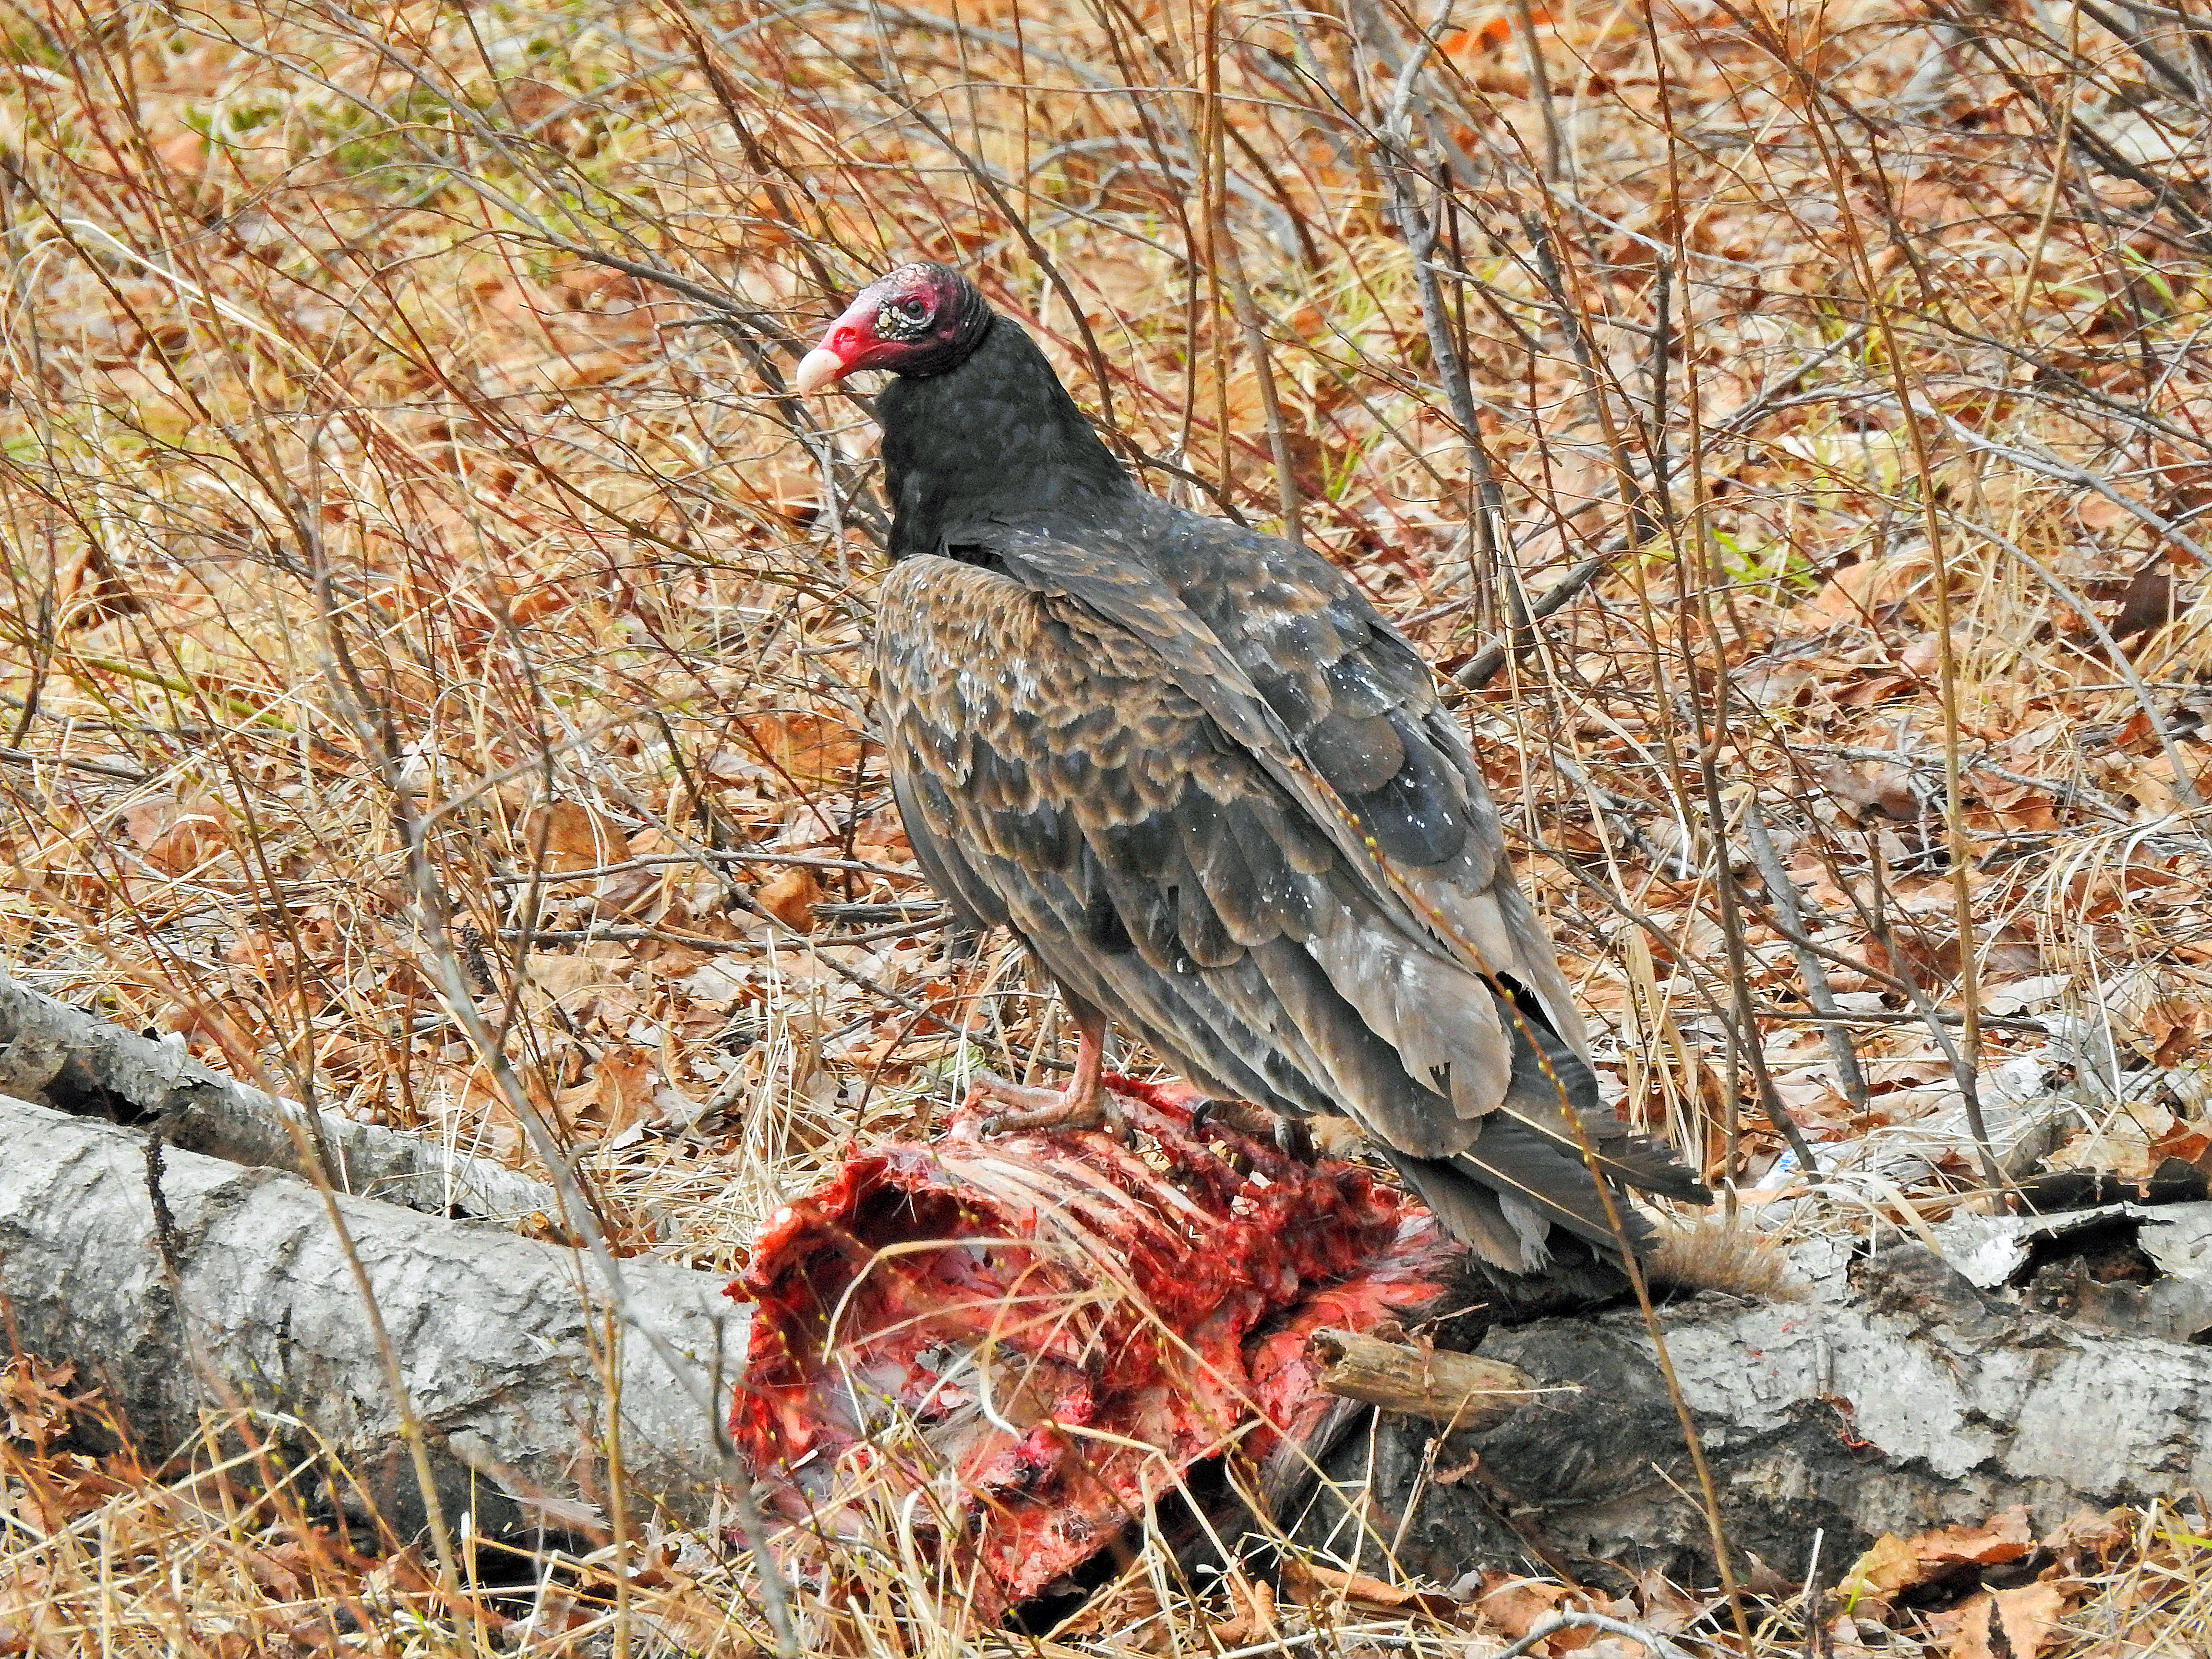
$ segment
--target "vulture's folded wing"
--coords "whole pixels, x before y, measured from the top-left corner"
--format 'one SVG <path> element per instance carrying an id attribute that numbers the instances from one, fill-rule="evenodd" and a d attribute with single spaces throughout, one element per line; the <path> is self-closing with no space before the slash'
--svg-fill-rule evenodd
<path id="1" fill-rule="evenodd" d="M 1688 1176 L 1601 1110 L 1582 1054 L 1524 988 L 1557 971 L 1501 859 L 1491 855 L 1486 886 L 1437 881 L 1392 856 L 1403 822 L 1457 813 L 1459 842 L 1470 840 L 1467 785 L 1449 754 L 1399 759 L 1437 774 L 1412 781 L 1399 823 L 1378 820 L 1372 799 L 1393 782 L 1350 790 L 1346 757 L 1305 748 L 1215 632 L 1152 572 L 1032 532 L 994 536 L 992 568 L 927 556 L 902 562 L 884 590 L 879 666 L 896 792 L 925 871 L 977 920 L 1012 926 L 1073 1000 L 1134 1027 L 1205 1088 L 1297 1112 L 1345 1111 L 1406 1161 L 1422 1190 L 1457 1182 L 1453 1219 L 1493 1261 L 1533 1266 L 1549 1222 L 1604 1243 L 1611 1237 L 1568 1118 L 1576 1108 L 1606 1163 L 1626 1181 L 1687 1189 Z"/>
<path id="2" fill-rule="evenodd" d="M 1695 1201 L 1710 1195 L 1665 1148 L 1632 1137 L 1601 1104 L 1582 1026 L 1549 941 L 1509 866 L 1498 818 L 1464 736 L 1437 698 L 1429 666 L 1333 566 L 1279 539 L 1170 508 L 1170 534 L 1152 533 L 1148 548 L 1121 544 L 1120 532 L 1091 530 L 1083 544 L 1026 529 L 994 527 L 988 550 L 1024 585 L 1073 599 L 1152 645 L 1176 683 L 1246 749 L 1310 823 L 1327 831 L 1357 892 L 1347 922 L 1310 946 L 1417 1078 L 1450 1068 L 1449 1012 L 1434 1005 L 1427 953 L 1401 949 L 1407 936 L 1433 945 L 1492 991 L 1468 1017 L 1493 1006 L 1508 1030 L 1512 1071 L 1501 1091 L 1486 1071 L 1461 1070 L 1450 1098 L 1465 1116 L 1500 1110 L 1559 1146 L 1579 1146 L 1571 1107 L 1602 1159 L 1637 1187 Z M 1171 586 L 1179 566 L 1201 574 L 1197 592 Z M 1149 553 L 1170 574 L 1140 562 Z"/>

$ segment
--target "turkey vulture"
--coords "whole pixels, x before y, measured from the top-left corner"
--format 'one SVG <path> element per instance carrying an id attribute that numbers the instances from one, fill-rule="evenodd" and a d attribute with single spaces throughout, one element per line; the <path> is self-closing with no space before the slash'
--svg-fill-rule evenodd
<path id="1" fill-rule="evenodd" d="M 1541 1267 L 1553 1226 L 1607 1249 L 1615 1240 L 1586 1154 L 1610 1182 L 1690 1200 L 1710 1196 L 1666 1149 L 1634 1135 L 1601 1103 L 1582 1028 L 1553 951 L 1505 858 L 1498 821 L 1463 732 L 1439 701 L 1427 665 L 1335 567 L 1297 545 L 1183 509 L 1140 490 L 1091 428 L 1030 336 L 948 266 L 914 263 L 866 287 L 797 368 L 802 395 L 861 368 L 895 374 L 877 399 L 896 562 L 881 591 L 877 664 L 895 796 L 920 865 L 939 894 L 971 923 L 1008 927 L 1058 985 L 1081 1033 L 1073 1085 L 1061 1096 L 990 1082 L 1030 1127 L 1099 1122 L 1104 1026 L 1115 1016 L 1206 1091 L 1293 1115 L 1347 1114 L 1420 1197 L 1485 1260 L 1514 1273 Z M 1619 1205 L 1633 1244 L 1649 1231 Z"/>

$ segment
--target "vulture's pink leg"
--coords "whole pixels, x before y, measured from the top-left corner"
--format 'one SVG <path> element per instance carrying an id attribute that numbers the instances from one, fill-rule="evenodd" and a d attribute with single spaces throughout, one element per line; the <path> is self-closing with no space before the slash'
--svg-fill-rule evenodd
<path id="1" fill-rule="evenodd" d="M 1121 1111 L 1103 1084 L 1103 1024 L 1081 1023 L 1074 1075 L 1066 1089 L 1060 1091 L 1024 1086 L 986 1071 L 974 1073 L 973 1094 L 1014 1109 L 993 1115 L 980 1126 L 987 1134 L 1042 1129 L 1061 1130 L 1109 1128 L 1127 1139 L 1127 1133 Z"/>

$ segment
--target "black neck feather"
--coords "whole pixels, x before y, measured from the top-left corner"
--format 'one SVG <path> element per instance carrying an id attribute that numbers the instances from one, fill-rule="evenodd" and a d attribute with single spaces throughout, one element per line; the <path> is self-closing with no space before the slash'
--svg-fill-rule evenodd
<path id="1" fill-rule="evenodd" d="M 1048 362 L 1020 326 L 997 314 L 972 353 L 955 368 L 921 378 L 897 378 L 877 398 L 888 489 L 896 514 L 890 550 L 894 559 L 943 551 L 947 532 L 981 520 L 1033 519 L 1041 514 L 1077 512 L 1133 493 L 1135 486 L 1065 390 Z"/>

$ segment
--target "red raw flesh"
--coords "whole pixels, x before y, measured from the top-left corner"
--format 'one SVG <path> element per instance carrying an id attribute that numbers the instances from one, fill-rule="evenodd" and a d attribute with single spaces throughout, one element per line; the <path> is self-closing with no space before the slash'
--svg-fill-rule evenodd
<path id="1" fill-rule="evenodd" d="M 1327 1158 L 1310 1165 L 1215 1121 L 1194 1133 L 1188 1105 L 1170 1091 L 1110 1078 L 1146 1146 L 1133 1152 L 1103 1133 L 1028 1133 L 981 1139 L 965 1117 L 936 1144 L 895 1144 L 846 1159 L 817 1191 L 771 1217 L 732 1295 L 756 1304 L 744 1379 L 732 1407 L 732 1433 L 802 1538 L 859 1534 L 867 1524 L 856 1505 L 902 1514 L 986 1619 L 994 1619 L 1099 1550 L 1188 1466 L 1236 1441 L 1256 1462 L 1283 1436 L 1303 1439 L 1330 1405 L 1304 1352 L 1308 1334 L 1322 1327 L 1363 1329 L 1440 1298 L 1459 1253 L 1431 1217 L 1356 1166 Z"/>

